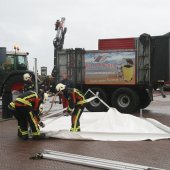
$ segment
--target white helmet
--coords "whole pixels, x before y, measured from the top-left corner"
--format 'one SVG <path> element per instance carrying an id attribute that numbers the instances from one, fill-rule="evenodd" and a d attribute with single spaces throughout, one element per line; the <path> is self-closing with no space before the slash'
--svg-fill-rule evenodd
<path id="1" fill-rule="evenodd" d="M 23 76 L 24 81 L 29 81 L 27 80 L 31 79 L 31 77 L 29 73 L 25 73 Z"/>
<path id="2" fill-rule="evenodd" d="M 61 91 L 65 89 L 66 87 L 67 86 L 61 83 L 59 83 L 58 85 L 57 83 L 56 89 L 57 91 Z"/>
<path id="3" fill-rule="evenodd" d="M 40 113 L 42 113 L 44 109 L 43 104 L 40 104 L 39 109 Z"/>

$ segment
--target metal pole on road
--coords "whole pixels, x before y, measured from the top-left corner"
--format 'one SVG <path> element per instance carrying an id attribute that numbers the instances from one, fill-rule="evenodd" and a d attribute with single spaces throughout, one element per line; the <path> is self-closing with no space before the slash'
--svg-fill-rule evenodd
<path id="1" fill-rule="evenodd" d="M 33 58 L 35 59 L 34 64 L 35 71 L 34 69 L 35 75 L 35 90 L 37 94 L 38 92 L 38 83 L 37 70 L 37 58 Z"/>

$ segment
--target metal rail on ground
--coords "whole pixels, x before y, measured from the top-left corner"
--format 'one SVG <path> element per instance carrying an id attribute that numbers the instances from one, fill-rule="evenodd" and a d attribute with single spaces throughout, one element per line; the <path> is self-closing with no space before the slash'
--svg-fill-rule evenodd
<path id="1" fill-rule="evenodd" d="M 82 165 L 86 166 L 100 168 L 100 169 L 117 170 L 164 170 L 162 169 L 151 167 L 134 164 L 127 163 L 115 161 L 104 159 L 97 158 L 93 157 L 85 156 L 76 154 L 72 154 L 68 153 L 55 151 L 51 150 L 44 150 L 44 152 L 42 153 L 37 154 L 34 158 L 33 156 L 32 159 L 47 159 L 61 161 L 69 163 L 73 163 L 75 164 Z"/>

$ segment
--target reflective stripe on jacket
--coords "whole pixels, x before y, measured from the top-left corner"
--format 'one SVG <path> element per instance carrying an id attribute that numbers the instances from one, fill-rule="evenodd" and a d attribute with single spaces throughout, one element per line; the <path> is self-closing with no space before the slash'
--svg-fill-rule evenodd
<path id="1" fill-rule="evenodd" d="M 29 92 L 26 92 L 21 95 L 17 98 L 16 99 L 15 104 L 19 106 L 23 106 L 21 105 L 26 106 L 33 107 L 34 110 L 37 110 L 38 108 L 40 99 L 39 98 L 36 92 L 32 91 L 27 91 Z"/>
<path id="2" fill-rule="evenodd" d="M 15 104 L 16 103 L 12 102 L 10 104 L 9 102 L 8 108 L 12 110 L 15 110 Z"/>
<path id="3" fill-rule="evenodd" d="M 75 106 L 75 105 L 79 105 L 80 104 L 85 103 L 85 101 L 86 101 L 84 96 L 78 89 L 72 88 L 74 89 L 68 89 L 68 99 L 69 105 L 68 109 L 71 110 L 73 110 Z"/>

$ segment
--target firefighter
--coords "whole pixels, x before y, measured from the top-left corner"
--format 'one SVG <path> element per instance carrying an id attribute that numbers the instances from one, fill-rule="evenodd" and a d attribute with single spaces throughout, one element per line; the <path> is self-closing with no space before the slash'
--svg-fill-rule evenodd
<path id="1" fill-rule="evenodd" d="M 33 81 L 32 83 L 32 78 L 30 74 L 29 73 L 25 73 L 23 76 L 24 84 L 24 90 L 22 91 L 26 92 L 30 90 L 33 90 L 34 92 L 35 88 Z"/>
<path id="2" fill-rule="evenodd" d="M 40 97 L 38 97 L 37 93 L 32 91 L 27 91 L 16 98 L 16 100 L 12 102 L 8 105 L 9 109 L 10 112 L 14 115 L 18 122 L 18 136 L 25 140 L 28 139 L 29 135 L 28 128 L 28 123 L 30 127 L 32 132 L 32 138 L 35 139 L 43 139 L 45 138 L 45 134 L 41 133 L 40 132 L 39 126 L 43 127 L 45 126 L 43 122 L 42 123 L 39 116 L 39 112 L 42 112 L 43 109 L 42 108 Z"/>
<path id="3" fill-rule="evenodd" d="M 72 123 L 70 131 L 75 132 L 81 131 L 80 130 L 80 118 L 82 113 L 84 109 L 84 107 L 85 99 L 83 95 L 78 89 L 74 88 L 67 88 L 67 86 L 61 83 L 59 83 L 58 85 L 57 83 L 56 90 L 66 97 L 67 98 L 69 105 L 68 103 L 67 112 L 70 116 L 71 114 L 71 125 Z"/>
<path id="4" fill-rule="evenodd" d="M 59 20 L 57 20 L 55 24 L 55 30 L 59 30 L 57 29 L 59 28 L 61 24 Z"/>

